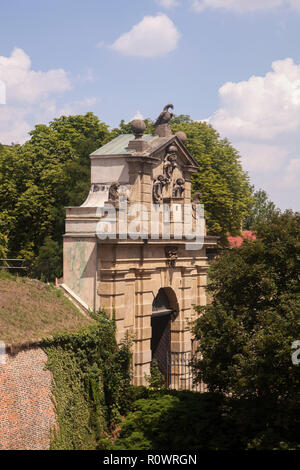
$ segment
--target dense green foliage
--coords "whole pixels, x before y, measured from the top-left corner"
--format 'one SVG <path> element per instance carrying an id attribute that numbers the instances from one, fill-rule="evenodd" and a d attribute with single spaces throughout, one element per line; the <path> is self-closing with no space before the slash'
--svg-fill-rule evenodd
<path id="1" fill-rule="evenodd" d="M 62 277 L 62 245 L 59 241 L 55 241 L 50 237 L 46 235 L 44 242 L 40 248 L 37 259 L 33 261 L 30 267 L 32 277 L 36 277 L 43 280 L 47 281 L 54 282 L 56 278 Z"/>
<path id="2" fill-rule="evenodd" d="M 268 222 L 277 210 L 275 205 L 268 197 L 267 193 L 263 190 L 258 190 L 253 193 L 253 201 L 249 212 L 244 220 L 243 228 L 247 230 L 255 230 L 262 223 Z M 254 187 L 252 189 L 254 192 Z"/>
<path id="3" fill-rule="evenodd" d="M 1 241 L 6 235 L 8 243 L 8 257 L 39 258 L 50 255 L 56 245 L 58 255 L 61 250 L 62 238 L 64 231 L 65 207 L 80 205 L 88 194 L 90 183 L 90 165 L 89 154 L 120 134 L 131 132 L 130 125 L 122 121 L 119 128 L 111 130 L 92 113 L 86 115 L 64 116 L 54 120 L 48 125 L 37 125 L 30 134 L 31 138 L 24 145 L 0 146 L 0 196 L 1 202 L 0 225 Z M 238 231 L 251 203 L 251 190 L 246 173 L 241 168 L 238 154 L 226 139 L 222 141 L 214 129 L 205 123 L 194 122 L 187 116 L 177 116 L 171 121 L 173 132 L 184 130 L 188 136 L 187 147 L 200 165 L 200 169 L 193 179 L 193 191 L 202 193 L 202 201 L 205 205 L 208 229 L 221 235 L 224 241 L 226 232 L 234 233 Z M 50 279 L 61 274 L 61 255 L 52 260 Z M 150 120 L 146 120 L 147 132 L 154 132 L 154 123 Z M 0 240 L 1 251 L 4 245 Z"/>
<path id="4" fill-rule="evenodd" d="M 0 234 L 0 258 L 5 259 L 7 256 L 8 246 L 7 248 L 8 243 L 8 239 L 7 236 L 1 233 Z"/>
<path id="5" fill-rule="evenodd" d="M 210 281 L 208 289 L 212 297 L 212 303 L 206 307 L 197 308 L 202 315 L 197 319 L 194 329 L 195 336 L 199 341 L 202 358 L 196 361 L 194 365 L 199 379 L 204 381 L 208 386 L 210 391 L 218 391 L 232 394 L 237 397 L 258 397 L 269 402 L 290 401 L 294 404 L 300 397 L 300 367 L 292 364 L 292 342 L 300 339 L 300 214 L 288 211 L 283 214 L 274 213 L 267 223 L 258 226 L 257 231 L 258 240 L 246 242 L 239 248 L 229 250 L 214 263 L 210 271 Z"/>
<path id="6" fill-rule="evenodd" d="M 61 244 L 61 237 L 64 231 L 65 206 L 81 204 L 88 193 L 90 169 L 89 153 L 105 143 L 109 136 L 108 127 L 102 123 L 92 113 L 88 113 L 84 116 L 72 116 L 55 119 L 48 125 L 37 125 L 31 133 L 31 139 L 22 146 L 0 147 L 0 197 L 2 205 L 0 219 L 0 233 L 8 235 L 9 255 L 13 257 L 34 257 L 38 256 L 40 248 L 48 237 Z"/>
<path id="7" fill-rule="evenodd" d="M 102 312 L 95 315 L 96 323 L 75 333 L 55 335 L 53 339 L 45 340 L 42 346 L 48 356 L 47 366 L 53 375 L 53 393 L 58 427 L 53 430 L 50 449 L 67 450 L 95 449 L 102 446 L 101 442 L 105 437 L 105 433 L 109 432 L 119 423 L 121 414 L 126 412 L 130 400 L 131 360 L 130 346 L 127 339 L 118 348 L 115 337 L 115 323 Z"/>
<path id="8" fill-rule="evenodd" d="M 300 435 L 299 431 L 300 409 L 298 405 L 292 409 L 265 404 L 256 399 L 235 399 L 216 393 L 206 393 L 202 394 L 186 391 L 165 390 L 153 391 L 141 387 L 134 390 L 135 400 L 130 411 L 123 422 L 119 437 L 109 448 L 115 450 L 218 450 L 273 449 L 294 449 L 299 448 Z"/>
<path id="9" fill-rule="evenodd" d="M 155 359 L 151 361 L 150 370 L 150 374 L 149 376 L 145 375 L 146 380 L 149 387 L 150 388 L 156 390 L 166 388 L 166 380 L 164 376 L 160 371 L 158 363 L 156 359 Z"/>

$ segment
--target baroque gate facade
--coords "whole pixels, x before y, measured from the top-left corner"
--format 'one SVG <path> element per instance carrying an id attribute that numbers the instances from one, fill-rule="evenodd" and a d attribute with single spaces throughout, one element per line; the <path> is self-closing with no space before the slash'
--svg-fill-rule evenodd
<path id="1" fill-rule="evenodd" d="M 168 122 L 171 116 L 168 105 L 156 122 L 155 135 L 144 134 L 145 126 L 144 121 L 136 120 L 132 122 L 133 134 L 122 134 L 91 154 L 91 188 L 86 201 L 79 207 L 66 207 L 66 232 L 64 238 L 64 271 L 62 287 L 82 308 L 93 310 L 104 308 L 111 315 L 115 314 L 117 329 L 117 338 L 120 342 L 127 331 L 134 339 L 133 359 L 134 367 L 134 384 L 139 385 L 145 384 L 145 375 L 149 375 L 151 362 L 155 357 L 162 372 L 166 376 L 166 356 L 169 352 L 188 353 L 192 351 L 192 339 L 188 324 L 195 318 L 194 305 L 206 305 L 205 293 L 207 264 L 206 248 L 216 246 L 216 237 L 207 236 L 204 230 L 202 243 L 195 249 L 190 249 L 186 239 L 178 237 L 176 211 L 182 213 L 185 206 L 191 205 L 191 175 L 200 168 L 185 146 L 186 136 L 182 131 L 173 136 Z M 166 226 L 160 213 L 161 209 L 170 206 L 168 229 L 170 233 L 166 237 Z M 151 237 L 153 213 L 158 221 L 156 236 Z M 140 235 L 128 236 L 133 225 Z M 142 207 L 137 216 L 136 205 Z M 196 194 L 194 203 L 200 198 Z"/>

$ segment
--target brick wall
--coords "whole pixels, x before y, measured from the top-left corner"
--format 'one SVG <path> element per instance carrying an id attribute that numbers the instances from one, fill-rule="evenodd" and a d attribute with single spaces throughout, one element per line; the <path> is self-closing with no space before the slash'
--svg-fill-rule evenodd
<path id="1" fill-rule="evenodd" d="M 54 426 L 55 420 L 54 408 L 51 399 L 51 386 L 52 374 L 47 370 L 43 370 L 48 357 L 41 348 L 34 347 L 18 352 L 16 355 L 6 354 L 6 364 L 0 364 L 0 449 L 30 450 L 49 449 L 49 440 L 50 428 Z"/>

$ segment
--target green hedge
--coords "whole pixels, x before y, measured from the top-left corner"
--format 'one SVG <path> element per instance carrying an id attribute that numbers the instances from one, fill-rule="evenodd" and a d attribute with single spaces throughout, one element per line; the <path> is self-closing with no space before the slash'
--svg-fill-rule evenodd
<path id="1" fill-rule="evenodd" d="M 61 450 L 95 449 L 102 446 L 102 440 L 120 422 L 121 416 L 127 412 L 130 400 L 131 360 L 130 345 L 127 339 L 118 347 L 115 337 L 115 322 L 109 319 L 103 311 L 95 316 L 95 324 L 74 333 L 59 334 L 52 339 L 45 340 L 42 345 L 48 357 L 47 368 L 53 373 L 53 382 L 52 389 L 57 421 L 57 425 L 52 431 L 50 449 Z"/>
<path id="2" fill-rule="evenodd" d="M 131 409 L 123 423 L 119 437 L 110 448 L 117 450 L 143 449 L 148 450 L 209 450 L 284 449 L 300 449 L 300 432 L 299 428 L 300 416 L 300 406 L 295 404 L 283 406 L 279 408 L 270 403 L 265 403 L 260 400 L 238 400 L 215 393 L 206 393 L 202 394 L 186 391 L 181 392 L 168 390 L 154 391 L 143 388 L 139 388 L 135 390 L 135 401 L 132 405 Z"/>

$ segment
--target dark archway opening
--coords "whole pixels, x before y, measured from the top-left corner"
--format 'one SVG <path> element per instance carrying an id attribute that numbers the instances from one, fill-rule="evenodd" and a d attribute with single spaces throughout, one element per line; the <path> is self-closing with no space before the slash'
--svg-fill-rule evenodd
<path id="1" fill-rule="evenodd" d="M 154 300 L 152 306 L 152 312 L 151 323 L 152 331 L 151 342 L 152 360 L 156 360 L 160 371 L 165 378 L 167 387 L 169 384 L 169 378 L 168 367 L 171 345 L 171 316 L 174 311 L 170 305 L 168 297 L 164 289 L 161 288 Z"/>

